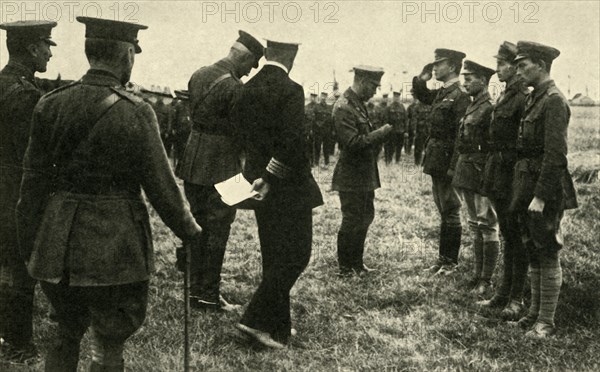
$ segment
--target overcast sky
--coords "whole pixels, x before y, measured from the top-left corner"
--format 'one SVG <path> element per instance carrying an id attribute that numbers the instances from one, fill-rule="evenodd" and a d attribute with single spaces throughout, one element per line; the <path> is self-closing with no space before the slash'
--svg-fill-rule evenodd
<path id="1" fill-rule="evenodd" d="M 334 69 L 342 90 L 348 86 L 352 76 L 348 69 L 357 64 L 369 64 L 383 67 L 386 72 L 382 81 L 382 91 L 401 89 L 408 90 L 412 76 L 418 73 L 424 64 L 432 60 L 434 48 L 443 47 L 464 51 L 469 59 L 490 67 L 495 67 L 494 55 L 502 41 L 532 40 L 556 47 L 562 52 L 552 66 L 552 74 L 560 89 L 567 95 L 570 81 L 571 96 L 578 92 L 585 93 L 587 85 L 591 98 L 599 100 L 600 62 L 600 1 L 539 1 L 535 2 L 473 1 L 440 2 L 436 1 L 265 1 L 97 1 L 93 2 L 57 1 L 29 2 L 1 0 L 0 5 L 0 18 L 2 22 L 24 19 L 44 19 L 57 20 L 59 24 L 52 34 L 57 44 L 47 73 L 41 77 L 54 78 L 59 73 L 66 79 L 78 79 L 89 68 L 83 52 L 84 26 L 74 20 L 75 16 L 84 15 L 131 21 L 147 25 L 149 29 L 138 33 L 143 53 L 137 57 L 131 81 L 148 87 L 153 84 L 179 89 L 186 88 L 189 77 L 199 67 L 210 64 L 225 56 L 241 28 L 261 39 L 265 38 L 302 43 L 291 77 L 305 87 L 306 93 L 331 89 Z M 3 31 L 1 35 L 0 62 L 3 66 L 8 58 Z"/>

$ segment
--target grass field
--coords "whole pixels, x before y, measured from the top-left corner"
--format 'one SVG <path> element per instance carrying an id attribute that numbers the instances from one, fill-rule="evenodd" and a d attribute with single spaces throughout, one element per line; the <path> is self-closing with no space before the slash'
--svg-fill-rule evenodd
<path id="1" fill-rule="evenodd" d="M 566 245 L 562 253 L 564 280 L 556 318 L 558 334 L 543 342 L 526 339 L 522 331 L 497 319 L 495 313 L 482 312 L 473 304 L 476 300 L 466 287 L 471 261 L 471 238 L 465 233 L 458 274 L 449 279 L 432 278 L 421 271 L 436 258 L 438 216 L 431 197 L 430 178 L 412 165 L 412 158 L 403 155 L 403 164 L 389 166 L 379 163 L 383 187 L 376 192 L 376 217 L 367 238 L 366 263 L 378 269 L 376 274 L 365 278 L 337 279 L 336 235 L 341 219 L 337 194 L 329 191 L 333 166 L 315 170 L 326 204 L 314 211 L 314 241 L 311 263 L 293 290 L 293 323 L 299 333 L 288 348 L 280 351 L 268 351 L 249 344 L 234 328 L 240 315 L 193 313 L 193 371 L 305 371 L 504 370 L 549 370 L 600 371 L 600 294 L 600 182 L 577 184 L 580 208 L 566 213 L 563 223 Z M 127 371 L 182 371 L 183 316 L 182 276 L 174 269 L 174 250 L 178 242 L 157 218 L 152 216 L 158 270 L 153 279 L 147 320 L 143 327 L 126 345 Z M 250 211 L 239 211 L 230 237 L 224 270 L 223 293 L 234 302 L 247 303 L 260 280 L 260 256 L 254 216 Z M 573 109 L 570 133 L 571 168 L 600 166 L 599 108 L 577 108 Z M 57 327 L 46 318 L 46 301 L 41 294 L 36 301 L 36 341 L 43 354 L 48 346 Z M 89 364 L 89 346 L 87 336 L 82 345 L 81 371 Z M 31 370 L 42 370 L 43 361 L 30 366 Z M 28 370 L 23 367 L 11 367 L 14 371 Z"/>

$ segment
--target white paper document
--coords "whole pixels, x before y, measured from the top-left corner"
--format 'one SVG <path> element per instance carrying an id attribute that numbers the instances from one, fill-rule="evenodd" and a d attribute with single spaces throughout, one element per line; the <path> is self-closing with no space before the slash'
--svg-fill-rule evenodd
<path id="1" fill-rule="evenodd" d="M 215 185 L 215 188 L 220 195 L 223 202 L 230 206 L 237 204 L 258 194 L 258 192 L 252 190 L 252 186 L 244 177 L 241 173 Z"/>

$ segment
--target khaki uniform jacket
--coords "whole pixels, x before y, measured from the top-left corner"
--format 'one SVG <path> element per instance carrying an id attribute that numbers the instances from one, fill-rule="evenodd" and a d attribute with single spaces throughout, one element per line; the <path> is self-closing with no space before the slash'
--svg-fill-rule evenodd
<path id="1" fill-rule="evenodd" d="M 10 62 L 0 73 L 0 202 L 0 261 L 12 257 L 18 257 L 18 247 L 16 229 L 15 210 L 19 196 L 19 191 L 22 174 L 22 164 L 29 137 L 31 117 L 35 106 L 42 95 L 35 82 L 33 73 L 23 66 Z"/>
<path id="2" fill-rule="evenodd" d="M 456 141 L 454 157 L 451 166 L 454 171 L 453 182 L 453 186 L 481 193 L 482 177 L 488 150 L 488 138 L 489 128 L 493 106 L 491 98 L 488 92 L 484 91 L 477 96 L 469 106 L 460 122 L 459 129 Z"/>
<path id="3" fill-rule="evenodd" d="M 425 157 L 423 161 L 424 173 L 428 174 L 435 177 L 447 177 L 447 173 L 450 166 L 454 150 L 455 141 L 459 123 L 471 101 L 468 95 L 460 83 L 456 82 L 448 87 L 432 90 L 428 89 L 425 81 L 420 80 L 418 77 L 413 77 L 413 94 L 422 102 L 431 106 L 431 111 L 429 117 L 430 134 L 425 151 Z"/>
<path id="4" fill-rule="evenodd" d="M 431 106 L 418 101 L 415 101 L 408 107 L 407 112 L 408 119 L 411 133 L 414 133 L 417 138 L 426 137 L 429 135 L 429 127 L 428 118 L 431 108 Z"/>
<path id="5" fill-rule="evenodd" d="M 200 231 L 191 214 L 176 183 L 160 138 L 156 116 L 149 104 L 124 90 L 118 79 L 110 73 L 99 70 L 90 70 L 80 81 L 47 94 L 38 102 L 33 115 L 31 136 L 24 162 L 24 173 L 18 210 L 18 228 L 22 254 L 28 261 L 29 274 L 35 279 L 56 283 L 67 277 L 71 286 L 98 286 L 123 284 L 147 280 L 153 269 L 153 247 L 148 213 L 141 195 L 141 187 L 151 204 L 165 223 L 182 240 L 190 239 Z M 98 108 L 108 101 L 115 103 L 98 113 Z"/>
<path id="6" fill-rule="evenodd" d="M 526 210 L 534 195 L 559 209 L 571 209 L 577 207 L 576 195 L 571 176 L 568 171 L 567 152 L 567 138 L 570 110 L 566 99 L 556 86 L 553 80 L 549 80 L 534 89 L 528 96 L 523 116 L 520 123 L 517 144 L 518 159 L 514 169 L 513 192 L 511 204 L 511 209 L 517 211 Z"/>
<path id="7" fill-rule="evenodd" d="M 333 110 L 334 125 L 340 149 L 340 157 L 335 167 L 333 176 L 332 189 L 338 191 L 363 192 L 373 191 L 381 186 L 377 163 L 377 156 L 378 146 L 386 139 L 373 133 L 374 127 L 371 121 L 366 107 L 353 90 L 349 87 L 335 104 Z"/>
<path id="8" fill-rule="evenodd" d="M 235 124 L 232 120 L 231 113 L 240 91 L 242 84 L 235 74 L 233 65 L 224 59 L 210 66 L 201 68 L 193 74 L 188 85 L 190 96 L 190 108 L 193 125 L 191 134 L 186 145 L 183 157 L 176 169 L 177 176 L 187 182 L 199 185 L 213 185 L 229 178 L 241 172 L 241 148 Z"/>
<path id="9" fill-rule="evenodd" d="M 500 96 L 495 105 L 489 130 L 489 152 L 486 161 L 482 193 L 496 199 L 510 199 L 511 195 L 514 167 L 517 155 L 516 148 L 519 126 L 525 105 L 526 98 L 529 93 L 526 87 L 515 77 L 512 81 L 508 82 L 505 90 Z"/>

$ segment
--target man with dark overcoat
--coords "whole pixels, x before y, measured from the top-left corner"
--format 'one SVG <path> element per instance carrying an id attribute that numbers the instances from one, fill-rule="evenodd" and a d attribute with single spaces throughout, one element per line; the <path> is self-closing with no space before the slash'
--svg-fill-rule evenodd
<path id="1" fill-rule="evenodd" d="M 237 327 L 241 332 L 268 347 L 281 348 L 288 343 L 292 330 L 292 323 L 290 311 L 290 290 L 309 263 L 312 241 L 312 209 L 323 204 L 321 193 L 311 173 L 310 162 L 305 152 L 304 105 L 304 93 L 302 87 L 288 77 L 298 50 L 298 44 L 285 43 L 268 40 L 265 55 L 267 61 L 262 69 L 242 87 L 236 110 L 237 120 L 246 153 L 246 160 L 242 175 L 253 184 L 253 189 L 259 193 L 256 197 L 259 201 L 255 208 L 262 259 L 262 279 Z"/>

